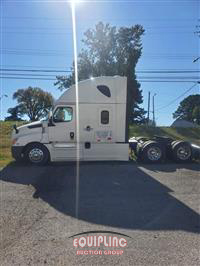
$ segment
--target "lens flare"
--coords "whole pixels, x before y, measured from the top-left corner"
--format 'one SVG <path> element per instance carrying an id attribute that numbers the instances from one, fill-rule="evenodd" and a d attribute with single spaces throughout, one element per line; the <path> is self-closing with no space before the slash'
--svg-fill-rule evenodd
<path id="1" fill-rule="evenodd" d="M 76 105 L 76 139 L 77 147 L 76 145 L 77 152 L 76 157 L 77 155 L 76 166 L 76 197 L 75 210 L 76 218 L 78 218 L 79 204 L 79 186 L 80 158 L 80 142 L 79 123 L 79 100 L 78 81 L 78 65 L 77 46 L 76 27 L 76 21 L 75 6 L 75 2 L 77 1 L 72 1 L 71 4 L 72 18 L 73 36 L 74 56 L 74 61 L 75 81 L 75 85 Z"/>

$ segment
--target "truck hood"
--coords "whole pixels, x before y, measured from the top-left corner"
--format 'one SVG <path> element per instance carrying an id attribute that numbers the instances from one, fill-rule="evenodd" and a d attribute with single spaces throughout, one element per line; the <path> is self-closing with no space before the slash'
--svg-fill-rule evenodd
<path id="1" fill-rule="evenodd" d="M 42 121 L 37 121 L 33 122 L 23 125 L 19 127 L 16 128 L 19 130 L 21 130 L 29 128 L 29 129 L 34 128 L 42 127 Z"/>
<path id="2" fill-rule="evenodd" d="M 16 133 L 15 129 L 13 129 L 12 134 L 12 139 L 16 137 L 18 138 L 19 137 L 26 135 L 34 134 L 38 133 L 42 133 L 42 123 L 43 125 L 42 121 L 38 121 L 30 123 L 17 127 L 18 133 Z"/>

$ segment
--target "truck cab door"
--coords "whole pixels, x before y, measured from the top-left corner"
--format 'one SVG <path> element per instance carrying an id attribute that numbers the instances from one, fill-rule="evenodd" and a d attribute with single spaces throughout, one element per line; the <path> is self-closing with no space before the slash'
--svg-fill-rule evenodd
<path id="1" fill-rule="evenodd" d="M 54 111 L 52 117 L 52 123 L 49 124 L 49 142 L 52 143 L 53 149 L 53 160 L 59 161 L 60 160 L 72 160 L 76 158 L 76 135 L 75 110 L 75 106 L 73 105 L 68 105 L 64 106 L 57 106 Z"/>

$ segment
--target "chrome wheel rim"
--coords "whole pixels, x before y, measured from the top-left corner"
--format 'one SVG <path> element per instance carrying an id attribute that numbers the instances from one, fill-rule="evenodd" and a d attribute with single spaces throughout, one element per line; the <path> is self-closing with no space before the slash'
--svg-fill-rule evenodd
<path id="1" fill-rule="evenodd" d="M 162 152 L 160 148 L 158 147 L 152 147 L 148 149 L 147 153 L 149 160 L 154 161 L 158 161 L 161 157 L 162 156 Z"/>
<path id="2" fill-rule="evenodd" d="M 191 154 L 191 149 L 190 147 L 186 145 L 184 145 L 180 146 L 177 150 L 177 155 L 178 159 L 182 160 L 186 160 L 190 158 Z"/>
<path id="3" fill-rule="evenodd" d="M 31 162 L 36 162 L 34 163 L 41 162 L 44 156 L 44 154 L 42 150 L 38 148 L 36 148 L 32 149 L 29 153 L 29 160 L 30 158 Z"/>

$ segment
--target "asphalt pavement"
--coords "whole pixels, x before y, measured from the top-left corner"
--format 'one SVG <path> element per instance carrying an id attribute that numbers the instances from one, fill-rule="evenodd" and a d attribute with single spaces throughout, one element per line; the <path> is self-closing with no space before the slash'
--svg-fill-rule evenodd
<path id="1" fill-rule="evenodd" d="M 194 163 L 186 165 L 180 164 L 142 165 L 131 162 L 90 162 L 80 163 L 80 176 L 77 180 L 77 163 L 56 163 L 43 167 L 32 166 L 13 163 L 2 169 L 0 181 L 1 194 L 1 221 L 0 225 L 1 239 L 0 265 L 112 265 L 200 265 L 200 164 Z M 101 235 L 107 237 L 111 236 L 124 237 L 128 244 L 124 247 L 106 247 L 102 244 L 98 247 L 74 247 L 72 241 L 76 238 Z M 76 255 L 77 250 L 96 251 L 103 254 Z M 121 250 L 120 254 L 107 255 L 108 251 Z M 73 237 L 76 233 L 80 236 Z"/>

